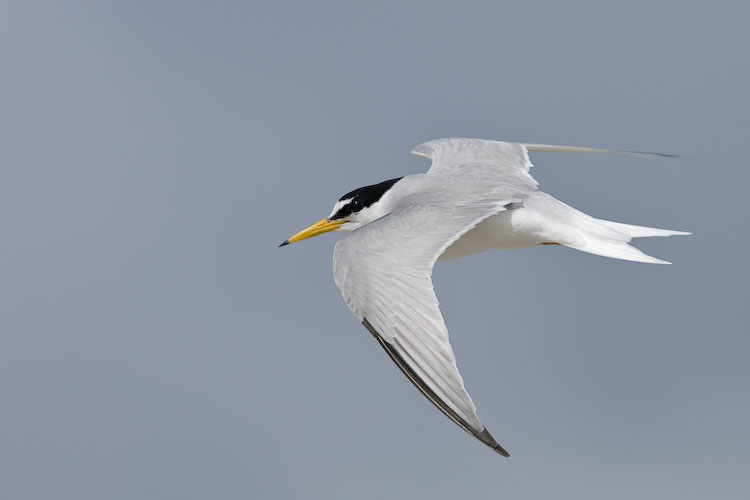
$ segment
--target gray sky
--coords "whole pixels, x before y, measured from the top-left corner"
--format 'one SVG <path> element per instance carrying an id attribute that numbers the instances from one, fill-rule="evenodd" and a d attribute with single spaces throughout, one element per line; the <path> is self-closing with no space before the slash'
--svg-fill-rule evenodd
<path id="1" fill-rule="evenodd" d="M 543 2 L 400 2 L 357 6 L 350 2 L 4 2 L 0 16 L 0 406 L 0 497 L 12 499 L 399 498 L 749 498 L 750 340 L 748 333 L 748 131 L 750 127 L 747 2 Z M 348 310 L 332 280 L 330 235 L 278 250 L 280 240 L 326 215 L 338 196 L 356 187 L 427 169 L 427 161 L 409 157 L 411 146 L 444 135 L 659 151 L 683 155 L 679 160 L 536 154 L 534 174 L 546 191 L 592 215 L 622 222 L 693 231 L 695 236 L 638 241 L 640 248 L 675 265 L 655 266 L 616 261 L 557 247 L 489 254 L 438 264 L 434 280 L 462 373 L 484 423 L 513 457 L 504 460 L 461 431 L 416 392 Z"/>

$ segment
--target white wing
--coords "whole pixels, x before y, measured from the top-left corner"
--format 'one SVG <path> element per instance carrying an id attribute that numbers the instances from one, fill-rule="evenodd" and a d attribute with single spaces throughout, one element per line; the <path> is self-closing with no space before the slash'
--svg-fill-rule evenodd
<path id="1" fill-rule="evenodd" d="M 393 212 L 355 231 L 337 243 L 334 252 L 334 274 L 335 280 L 352 312 L 364 324 L 403 372 L 432 403 L 462 428 L 501 454 L 508 456 L 507 452 L 495 441 L 477 417 L 475 407 L 463 384 L 434 291 L 431 278 L 434 263 L 449 245 L 484 219 L 502 211 L 509 202 L 465 193 L 452 194 L 444 193 L 437 195 L 422 194 L 406 196 Z"/>
<path id="2" fill-rule="evenodd" d="M 477 139 L 453 138 L 430 140 L 417 146 L 412 150 L 413 154 L 430 159 L 433 163 L 427 174 L 436 175 L 446 175 L 467 177 L 479 183 L 485 182 L 496 185 L 502 185 L 522 191 L 536 191 L 538 183 L 529 173 L 529 168 L 533 166 L 529 159 L 527 149 L 523 144 Z"/>
<path id="3" fill-rule="evenodd" d="M 538 183 L 529 173 L 529 168 L 533 166 L 529 159 L 528 152 L 589 153 L 612 154 L 625 154 L 672 157 L 673 155 L 632 151 L 621 151 L 574 146 L 517 143 L 465 138 L 445 138 L 428 141 L 417 146 L 411 151 L 414 155 L 429 158 L 433 164 L 427 173 L 435 175 L 468 175 L 480 182 L 486 182 L 502 185 L 522 191 L 536 190 Z"/>

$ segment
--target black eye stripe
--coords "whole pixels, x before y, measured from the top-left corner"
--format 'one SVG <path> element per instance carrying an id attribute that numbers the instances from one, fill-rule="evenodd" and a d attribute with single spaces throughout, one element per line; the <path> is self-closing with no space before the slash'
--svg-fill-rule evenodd
<path id="1" fill-rule="evenodd" d="M 402 178 L 398 178 L 389 180 L 377 184 L 356 189 L 342 196 L 339 201 L 350 199 L 350 201 L 340 208 L 331 218 L 331 220 L 340 219 L 359 211 L 375 203 L 397 182 Z"/>

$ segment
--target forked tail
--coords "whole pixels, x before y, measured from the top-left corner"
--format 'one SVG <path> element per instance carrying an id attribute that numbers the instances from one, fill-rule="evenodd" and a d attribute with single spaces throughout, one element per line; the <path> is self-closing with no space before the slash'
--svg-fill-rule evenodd
<path id="1" fill-rule="evenodd" d="M 632 238 L 649 237 L 664 237 L 674 235 L 691 235 L 687 232 L 662 229 L 621 223 L 592 218 L 588 222 L 586 230 L 579 232 L 580 239 L 574 243 L 560 242 L 571 248 L 585 252 L 612 258 L 646 263 L 671 264 L 670 262 L 655 258 L 628 244 Z"/>

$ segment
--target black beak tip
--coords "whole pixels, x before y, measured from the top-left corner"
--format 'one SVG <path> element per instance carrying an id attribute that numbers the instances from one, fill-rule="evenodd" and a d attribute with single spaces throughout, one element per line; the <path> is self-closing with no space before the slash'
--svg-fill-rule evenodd
<path id="1" fill-rule="evenodd" d="M 288 245 L 289 243 L 289 241 L 288 240 L 284 240 L 278 247 L 282 247 Z"/>

